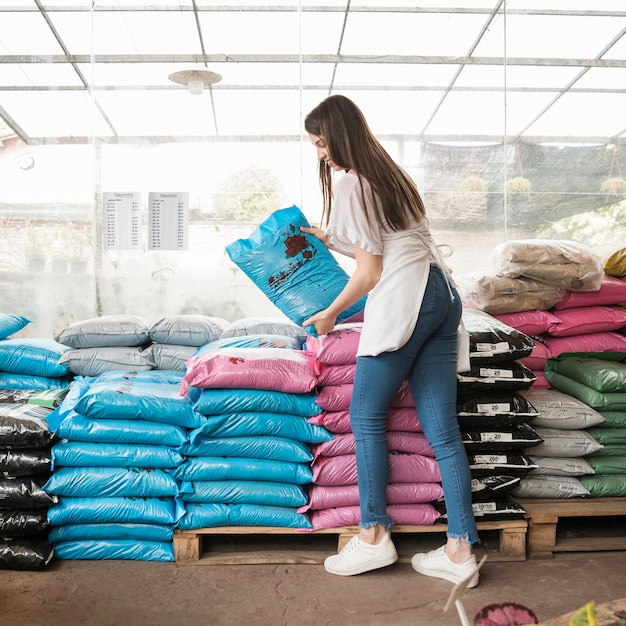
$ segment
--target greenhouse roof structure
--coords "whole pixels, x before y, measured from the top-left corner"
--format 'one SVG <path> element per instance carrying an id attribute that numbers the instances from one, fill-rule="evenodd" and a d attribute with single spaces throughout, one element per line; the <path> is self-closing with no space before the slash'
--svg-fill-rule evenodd
<path id="1" fill-rule="evenodd" d="M 92 1 L 79 0 L 2 0 L 0 7 L 0 138 L 14 136 L 31 145 L 106 142 L 290 141 L 301 138 L 303 115 L 330 93 L 345 93 L 359 104 L 378 134 L 390 138 L 401 136 L 422 142 L 486 144 L 506 141 L 551 144 L 624 144 L 626 137 L 626 7 L 624 0 L 394 0 L 389 6 L 380 0 L 301 0 L 290 3 L 249 0 L 243 4 L 212 0 Z M 202 80 L 201 93 L 191 94 L 184 77 L 199 71 L 214 79 Z"/>

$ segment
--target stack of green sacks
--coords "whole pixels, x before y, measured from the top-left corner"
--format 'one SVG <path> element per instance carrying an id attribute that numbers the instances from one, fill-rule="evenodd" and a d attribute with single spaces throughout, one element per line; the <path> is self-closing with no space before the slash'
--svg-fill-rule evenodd
<path id="1" fill-rule="evenodd" d="M 603 423 L 586 431 L 603 447 L 586 458 L 595 474 L 581 477 L 581 481 L 593 497 L 613 497 L 626 496 L 626 353 L 607 351 L 600 353 L 565 353 L 548 360 L 546 364 L 546 378 L 555 388 L 580 400 L 600 413 L 606 419 Z"/>

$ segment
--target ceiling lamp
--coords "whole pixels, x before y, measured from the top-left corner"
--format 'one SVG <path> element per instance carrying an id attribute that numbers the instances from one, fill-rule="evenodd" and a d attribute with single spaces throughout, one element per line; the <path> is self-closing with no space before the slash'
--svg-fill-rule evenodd
<path id="1" fill-rule="evenodd" d="M 198 95 L 202 94 L 204 88 L 218 82 L 222 79 L 221 75 L 205 69 L 190 69 L 174 72 L 168 76 L 169 80 L 178 84 L 187 86 L 190 94 L 194 95 Z"/>

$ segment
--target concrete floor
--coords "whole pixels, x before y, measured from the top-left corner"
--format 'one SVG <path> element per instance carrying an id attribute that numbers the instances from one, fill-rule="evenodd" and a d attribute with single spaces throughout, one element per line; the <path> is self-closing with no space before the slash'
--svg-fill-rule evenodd
<path id="1" fill-rule="evenodd" d="M 331 625 L 458 626 L 461 622 L 454 607 L 444 614 L 443 609 L 453 587 L 450 583 L 418 575 L 408 563 L 397 563 L 387 568 L 354 577 L 337 577 L 326 573 L 321 565 L 217 565 L 125 561 L 53 561 L 44 571 L 36 572 L 0 571 L 0 624 L 8 626 L 72 626 L 80 624 L 91 626 L 236 626 Z M 599 603 L 626 597 L 626 553 L 617 552 L 557 553 L 553 559 L 516 562 L 487 561 L 483 567 L 480 586 L 464 593 L 463 605 L 471 622 L 478 611 L 488 604 L 513 601 L 531 608 L 542 621 L 576 610 L 592 599 Z"/>

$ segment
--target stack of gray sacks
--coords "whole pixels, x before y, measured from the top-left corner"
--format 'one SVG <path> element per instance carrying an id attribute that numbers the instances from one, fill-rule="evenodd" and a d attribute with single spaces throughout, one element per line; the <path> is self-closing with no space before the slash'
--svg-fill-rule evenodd
<path id="1" fill-rule="evenodd" d="M 553 497 L 626 497 L 626 365 L 624 352 L 605 351 L 598 353 L 565 353 L 548 361 L 545 375 L 555 388 L 543 391 L 552 404 L 553 410 L 546 410 L 546 427 L 541 430 L 545 441 L 536 452 L 546 455 L 538 460 L 553 471 L 545 478 L 542 496 L 529 493 L 532 485 L 524 485 L 526 495 Z"/>

